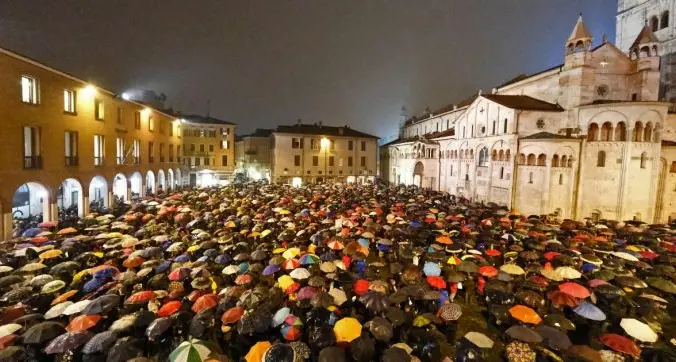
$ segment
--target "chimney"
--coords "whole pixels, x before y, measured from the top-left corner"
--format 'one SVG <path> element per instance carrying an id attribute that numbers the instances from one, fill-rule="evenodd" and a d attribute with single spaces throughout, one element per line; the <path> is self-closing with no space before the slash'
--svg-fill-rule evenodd
<path id="1" fill-rule="evenodd" d="M 322 121 L 318 121 L 318 124 L 321 129 L 322 123 Z"/>
<path id="2" fill-rule="evenodd" d="M 497 93 L 497 88 L 492 88 L 492 92 L 490 93 L 495 94 Z"/>
<path id="3" fill-rule="evenodd" d="M 457 104 L 454 104 L 453 106 L 453 110 L 457 110 L 458 107 Z"/>
<path id="4" fill-rule="evenodd" d="M 480 88 L 478 91 L 478 96 L 481 96 L 482 95 L 482 91 Z"/>

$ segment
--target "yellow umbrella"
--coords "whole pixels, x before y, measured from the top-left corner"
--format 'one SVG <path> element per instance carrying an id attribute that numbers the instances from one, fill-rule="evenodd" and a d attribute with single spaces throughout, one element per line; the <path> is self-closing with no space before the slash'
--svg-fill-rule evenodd
<path id="1" fill-rule="evenodd" d="M 73 285 L 80 281 L 82 278 L 90 274 L 90 270 L 88 269 L 84 269 L 84 270 L 77 272 L 73 277 L 71 285 Z"/>
<path id="2" fill-rule="evenodd" d="M 252 232 L 252 233 L 248 235 L 248 237 L 253 238 L 259 237 L 262 234 L 259 232 Z"/>
<path id="3" fill-rule="evenodd" d="M 501 265 L 500 270 L 508 274 L 515 275 L 521 275 L 525 274 L 525 271 L 519 266 L 515 264 L 506 264 L 502 266 Z"/>
<path id="4" fill-rule="evenodd" d="M 288 289 L 289 287 L 295 283 L 295 281 L 288 275 L 283 275 L 279 277 L 277 281 L 281 289 L 284 290 Z"/>
<path id="5" fill-rule="evenodd" d="M 282 256 L 287 259 L 291 259 L 296 257 L 296 256 L 300 255 L 301 252 L 299 248 L 290 248 L 283 252 Z"/>
<path id="6" fill-rule="evenodd" d="M 272 252 L 274 254 L 281 254 L 283 253 L 288 249 L 280 247 L 279 248 L 275 248 Z"/>
<path id="7" fill-rule="evenodd" d="M 272 233 L 272 231 L 268 229 L 264 230 L 260 235 L 261 238 L 263 238 L 267 236 Z"/>
<path id="8" fill-rule="evenodd" d="M 427 325 L 430 324 L 430 320 L 426 317 L 423 315 L 418 315 L 414 320 L 413 322 L 413 326 L 418 327 L 422 327 Z"/>
<path id="9" fill-rule="evenodd" d="M 54 258 L 58 257 L 64 253 L 62 251 L 57 249 L 52 249 L 54 250 L 49 250 L 44 252 L 39 255 L 39 257 L 41 260 L 45 260 Z"/>
<path id="10" fill-rule="evenodd" d="M 272 347 L 271 343 L 267 341 L 263 341 L 261 342 L 257 342 L 248 352 L 245 357 L 246 362 L 259 362 L 263 361 L 263 358 L 266 351 Z"/>
<path id="11" fill-rule="evenodd" d="M 292 213 L 290 211 L 286 209 L 283 209 L 279 211 L 279 214 L 282 215 L 287 215 Z"/>
<path id="12" fill-rule="evenodd" d="M 357 338 L 361 335 L 362 326 L 356 318 L 347 317 L 340 320 L 336 323 L 334 327 L 334 331 L 336 338 L 336 342 L 350 342 Z"/>
<path id="13" fill-rule="evenodd" d="M 229 228 L 235 228 L 236 226 L 235 222 L 234 221 L 230 221 L 224 225 L 226 226 L 224 227 Z"/>
<path id="14" fill-rule="evenodd" d="M 194 245 L 190 246 L 187 250 L 187 252 L 194 252 L 198 250 L 200 250 L 200 246 L 198 245 Z"/>

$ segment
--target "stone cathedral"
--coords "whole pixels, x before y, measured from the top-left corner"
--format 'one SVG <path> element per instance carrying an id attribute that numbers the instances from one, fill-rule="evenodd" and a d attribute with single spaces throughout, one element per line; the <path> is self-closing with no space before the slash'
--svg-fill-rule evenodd
<path id="1" fill-rule="evenodd" d="M 659 36 L 663 18 L 667 22 L 675 1 L 647 1 L 668 5 L 666 18 L 662 12 L 653 12 L 658 18 L 657 35 L 651 22 L 652 12 L 648 12 L 648 21 L 634 23 L 621 31 L 623 13 L 634 13 L 629 7 L 634 0 L 620 0 L 618 20 L 618 46 L 604 39 L 596 43 L 581 16 L 574 25 L 569 38 L 561 40 L 561 64 L 530 75 L 522 74 L 488 91 L 480 91 L 464 99 L 412 117 L 402 116 L 398 138 L 380 147 L 380 175 L 389 182 L 441 190 L 479 202 L 492 202 L 515 209 L 524 214 L 549 215 L 560 218 L 585 219 L 641 220 L 650 223 L 676 221 L 676 114 L 671 114 L 672 105 L 663 95 L 668 93 L 661 66 L 664 62 L 664 42 Z"/>

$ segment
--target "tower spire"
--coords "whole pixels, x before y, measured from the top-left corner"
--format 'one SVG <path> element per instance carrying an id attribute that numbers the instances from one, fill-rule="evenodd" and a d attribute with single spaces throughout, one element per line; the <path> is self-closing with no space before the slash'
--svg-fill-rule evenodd
<path id="1" fill-rule="evenodd" d="M 587 51 L 591 49 L 592 41 L 592 37 L 591 33 L 586 26 L 580 13 L 577 21 L 567 41 L 566 46 L 567 50 L 567 54 L 583 51 Z"/>

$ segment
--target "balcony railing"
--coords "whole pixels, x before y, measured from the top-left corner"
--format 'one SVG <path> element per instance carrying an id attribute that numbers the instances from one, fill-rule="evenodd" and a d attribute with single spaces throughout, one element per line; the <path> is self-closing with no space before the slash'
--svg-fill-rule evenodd
<path id="1" fill-rule="evenodd" d="M 104 157 L 102 156 L 95 156 L 94 159 L 94 165 L 97 166 L 103 166 L 104 162 Z"/>
<path id="2" fill-rule="evenodd" d="M 24 159 L 24 169 L 38 169 L 42 168 L 42 157 L 40 156 L 25 156 Z"/>
<path id="3" fill-rule="evenodd" d="M 211 153 L 206 151 L 193 151 L 187 150 L 185 151 L 184 152 L 184 156 L 204 157 L 210 157 L 211 155 Z"/>
<path id="4" fill-rule="evenodd" d="M 75 167 L 79 166 L 79 160 L 77 156 L 65 156 L 65 166 L 68 167 Z"/>

